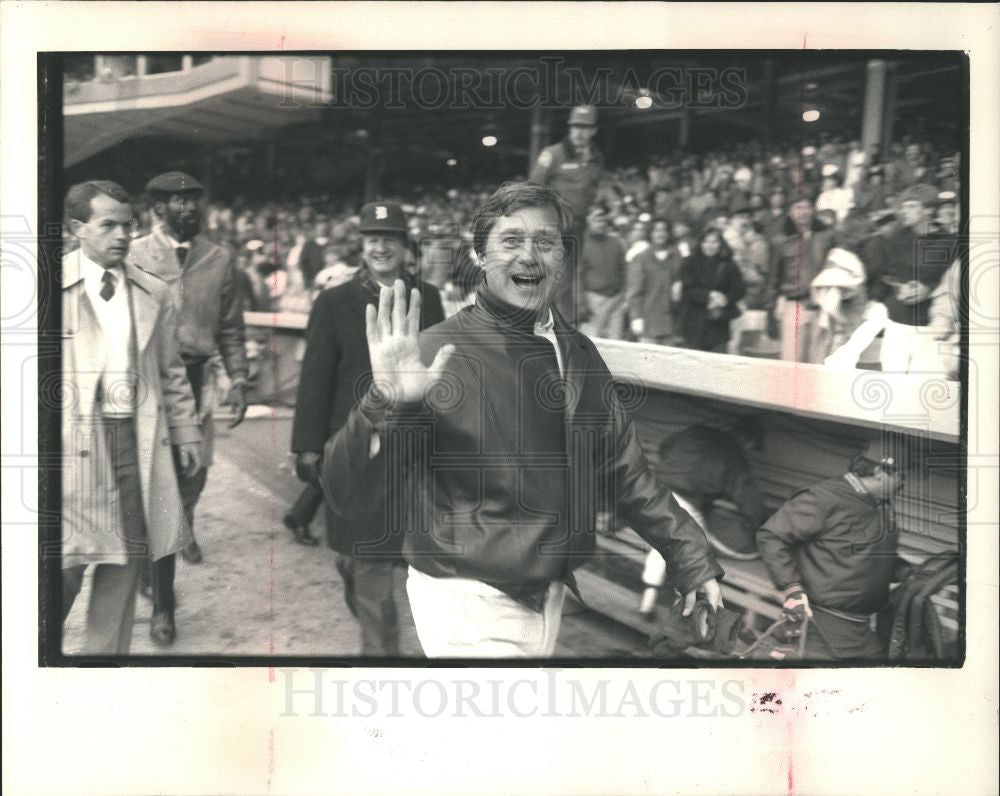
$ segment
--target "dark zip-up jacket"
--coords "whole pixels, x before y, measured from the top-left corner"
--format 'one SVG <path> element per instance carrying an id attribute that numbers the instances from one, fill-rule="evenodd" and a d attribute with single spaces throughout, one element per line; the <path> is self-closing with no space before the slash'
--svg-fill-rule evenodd
<path id="1" fill-rule="evenodd" d="M 873 614 L 886 602 L 897 565 L 898 532 L 893 521 L 890 504 L 880 502 L 847 475 L 820 482 L 797 492 L 757 532 L 757 547 L 776 587 L 783 592 L 796 584 L 803 587 L 810 600 L 818 605 L 863 616 Z"/>
<path id="2" fill-rule="evenodd" d="M 563 355 L 565 378 L 560 378 L 551 342 L 533 333 L 533 316 L 501 303 L 482 290 L 477 303 L 420 335 L 423 358 L 428 364 L 444 343 L 457 346 L 442 380 L 419 405 L 388 411 L 370 391 L 342 430 L 329 441 L 324 454 L 323 481 L 328 500 L 338 513 L 373 500 L 374 483 L 388 483 L 386 532 L 404 530 L 403 555 L 411 566 L 431 576 L 472 578 L 489 584 L 536 608 L 549 583 L 562 579 L 572 584 L 572 571 L 595 553 L 596 511 L 611 499 L 623 519 L 666 558 L 670 584 L 684 592 L 723 574 L 701 531 L 664 486 L 656 483 L 638 442 L 636 430 L 615 389 L 610 372 L 589 338 L 569 328 L 555 312 L 555 332 Z M 380 433 L 380 453 L 370 458 L 371 436 Z"/>

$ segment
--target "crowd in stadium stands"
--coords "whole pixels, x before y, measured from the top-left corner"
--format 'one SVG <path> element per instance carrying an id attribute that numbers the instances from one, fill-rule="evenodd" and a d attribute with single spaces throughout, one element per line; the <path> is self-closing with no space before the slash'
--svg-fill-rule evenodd
<path id="1" fill-rule="evenodd" d="M 828 140 L 815 146 L 767 148 L 757 143 L 737 144 L 724 151 L 696 155 L 682 152 L 655 158 L 641 166 L 609 167 L 590 211 L 579 257 L 581 283 L 605 292 L 613 311 L 602 314 L 600 328 L 588 327 L 584 312 L 582 329 L 597 336 L 848 367 L 916 370 L 939 365 L 944 341 L 957 353 L 959 272 L 957 266 L 960 155 L 925 142 L 898 143 L 886 157 L 863 152 L 857 141 Z M 360 243 L 355 206 L 323 196 L 255 207 L 238 202 L 209 204 L 206 226 L 209 236 L 237 252 L 245 279 L 248 307 L 258 311 L 307 312 L 318 292 L 352 277 L 359 265 Z M 474 211 L 496 185 L 481 184 L 468 187 L 415 188 L 412 195 L 400 197 L 411 223 L 411 267 L 440 289 L 449 315 L 472 301 L 480 273 L 471 246 L 469 223 Z M 957 377 L 956 355 L 945 364 L 950 376 Z"/>

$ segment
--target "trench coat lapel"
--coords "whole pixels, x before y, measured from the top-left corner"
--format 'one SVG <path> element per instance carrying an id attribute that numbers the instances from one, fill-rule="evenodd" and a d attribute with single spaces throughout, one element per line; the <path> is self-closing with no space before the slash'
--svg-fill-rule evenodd
<path id="1" fill-rule="evenodd" d="M 195 236 L 190 247 L 183 270 L 187 270 L 198 266 L 204 259 L 212 254 L 213 248 L 199 234 Z M 174 257 L 176 263 L 176 252 L 171 252 Z"/>
<path id="2" fill-rule="evenodd" d="M 156 326 L 159 312 L 159 304 L 149 291 L 145 283 L 147 278 L 140 269 L 128 262 L 125 267 L 129 291 L 130 309 L 136 337 L 136 344 L 139 352 L 144 352 Z"/>
<path id="3" fill-rule="evenodd" d="M 87 294 L 79 261 L 80 251 L 76 250 L 63 259 L 62 335 L 64 339 L 64 371 L 74 373 L 81 399 L 89 405 L 85 398 L 93 396 L 98 380 L 106 367 L 104 335 L 95 310 Z M 84 404 L 77 406 L 78 413 Z"/>

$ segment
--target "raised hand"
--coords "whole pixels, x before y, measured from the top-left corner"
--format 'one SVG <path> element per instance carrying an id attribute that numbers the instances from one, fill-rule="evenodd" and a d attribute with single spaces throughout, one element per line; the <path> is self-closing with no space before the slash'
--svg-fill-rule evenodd
<path id="1" fill-rule="evenodd" d="M 406 288 L 402 280 L 396 280 L 392 288 L 383 287 L 380 293 L 378 310 L 370 303 L 366 308 L 366 332 L 372 368 L 373 383 L 389 403 L 397 405 L 421 400 L 429 387 L 441 378 L 445 365 L 455 349 L 453 345 L 445 345 L 437 353 L 429 368 L 421 360 L 418 342 L 420 327 L 421 297 L 418 289 L 412 289 L 408 309 L 406 302 Z"/>

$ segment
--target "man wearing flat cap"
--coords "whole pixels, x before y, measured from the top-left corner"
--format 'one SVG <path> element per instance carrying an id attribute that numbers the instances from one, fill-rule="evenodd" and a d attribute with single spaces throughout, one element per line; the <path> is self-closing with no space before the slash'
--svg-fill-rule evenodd
<path id="1" fill-rule="evenodd" d="M 958 238 L 953 235 L 937 233 L 931 228 L 940 192 L 935 186 L 919 183 L 906 188 L 897 198 L 898 228 L 889 235 L 872 237 L 862 250 L 862 258 L 869 272 L 869 295 L 886 305 L 892 325 L 887 331 L 888 338 L 883 341 L 882 370 L 905 371 L 920 369 L 919 363 L 924 360 L 926 346 L 931 344 L 927 335 L 920 335 L 918 328 L 928 325 L 931 292 L 939 283 L 945 271 L 958 256 Z"/>
<path id="2" fill-rule="evenodd" d="M 445 320 L 438 289 L 410 276 L 403 266 L 409 241 L 406 215 L 398 202 L 376 201 L 362 207 L 360 215 L 363 266 L 350 281 L 320 293 L 310 313 L 292 433 L 292 450 L 296 455 L 296 473 L 303 482 L 319 485 L 322 452 L 329 438 L 343 426 L 352 407 L 364 395 L 371 381 L 371 367 L 365 330 L 365 307 L 378 300 L 380 289 L 402 278 L 410 289 L 419 289 L 425 311 L 422 329 Z M 343 581 L 346 603 L 361 625 L 362 656 L 392 656 L 398 654 L 398 629 L 393 583 L 395 565 L 400 559 L 401 538 L 383 538 L 379 544 L 360 550 L 357 541 L 372 537 L 371 528 L 385 528 L 385 503 L 367 504 L 334 515 L 328 504 L 326 514 L 327 542 L 337 553 L 337 567 Z"/>
<path id="3" fill-rule="evenodd" d="M 194 394 L 205 437 L 202 459 L 207 467 L 191 478 L 178 469 L 178 481 L 187 521 L 193 532 L 195 507 L 206 483 L 208 465 L 211 461 L 213 423 L 210 403 L 202 400 L 210 359 L 219 352 L 232 385 L 224 403 L 234 409 L 233 427 L 242 421 L 247 405 L 245 394 L 248 370 L 245 352 L 244 300 L 235 263 L 229 251 L 201 234 L 203 187 L 194 177 L 174 170 L 155 177 L 147 185 L 147 192 L 156 220 L 152 233 L 132 243 L 129 257 L 134 264 L 164 279 L 170 286 L 178 313 L 177 342 Z M 174 582 L 176 558 L 172 555 L 160 559 L 152 566 L 151 583 L 154 606 L 150 632 L 155 644 L 170 645 L 176 636 Z M 180 552 L 187 562 L 198 563 L 203 559 L 200 547 L 192 535 L 191 542 Z"/>
<path id="4" fill-rule="evenodd" d="M 885 434 L 871 441 L 851 459 L 846 474 L 823 481 L 794 493 L 757 533 L 757 548 L 773 582 L 783 596 L 786 628 L 793 632 L 808 617 L 805 657 L 813 659 L 859 659 L 868 661 L 885 657 L 885 652 L 869 622 L 889 598 L 890 584 L 898 581 L 908 567 L 897 555 L 898 535 L 891 500 L 903 487 L 908 474 L 913 473 L 919 457 L 902 436 Z"/>
<path id="5" fill-rule="evenodd" d="M 529 180 L 549 186 L 559 192 L 573 211 L 574 221 L 567 239 L 573 249 L 566 254 L 566 274 L 558 287 L 554 302 L 556 307 L 571 325 L 578 324 L 577 309 L 584 306 L 576 265 L 581 255 L 587 215 L 597 195 L 599 183 L 604 171 L 604 157 L 592 141 L 597 132 L 597 109 L 591 106 L 579 106 L 572 109 L 568 118 L 568 134 L 562 141 L 543 149 L 530 173 Z"/>

